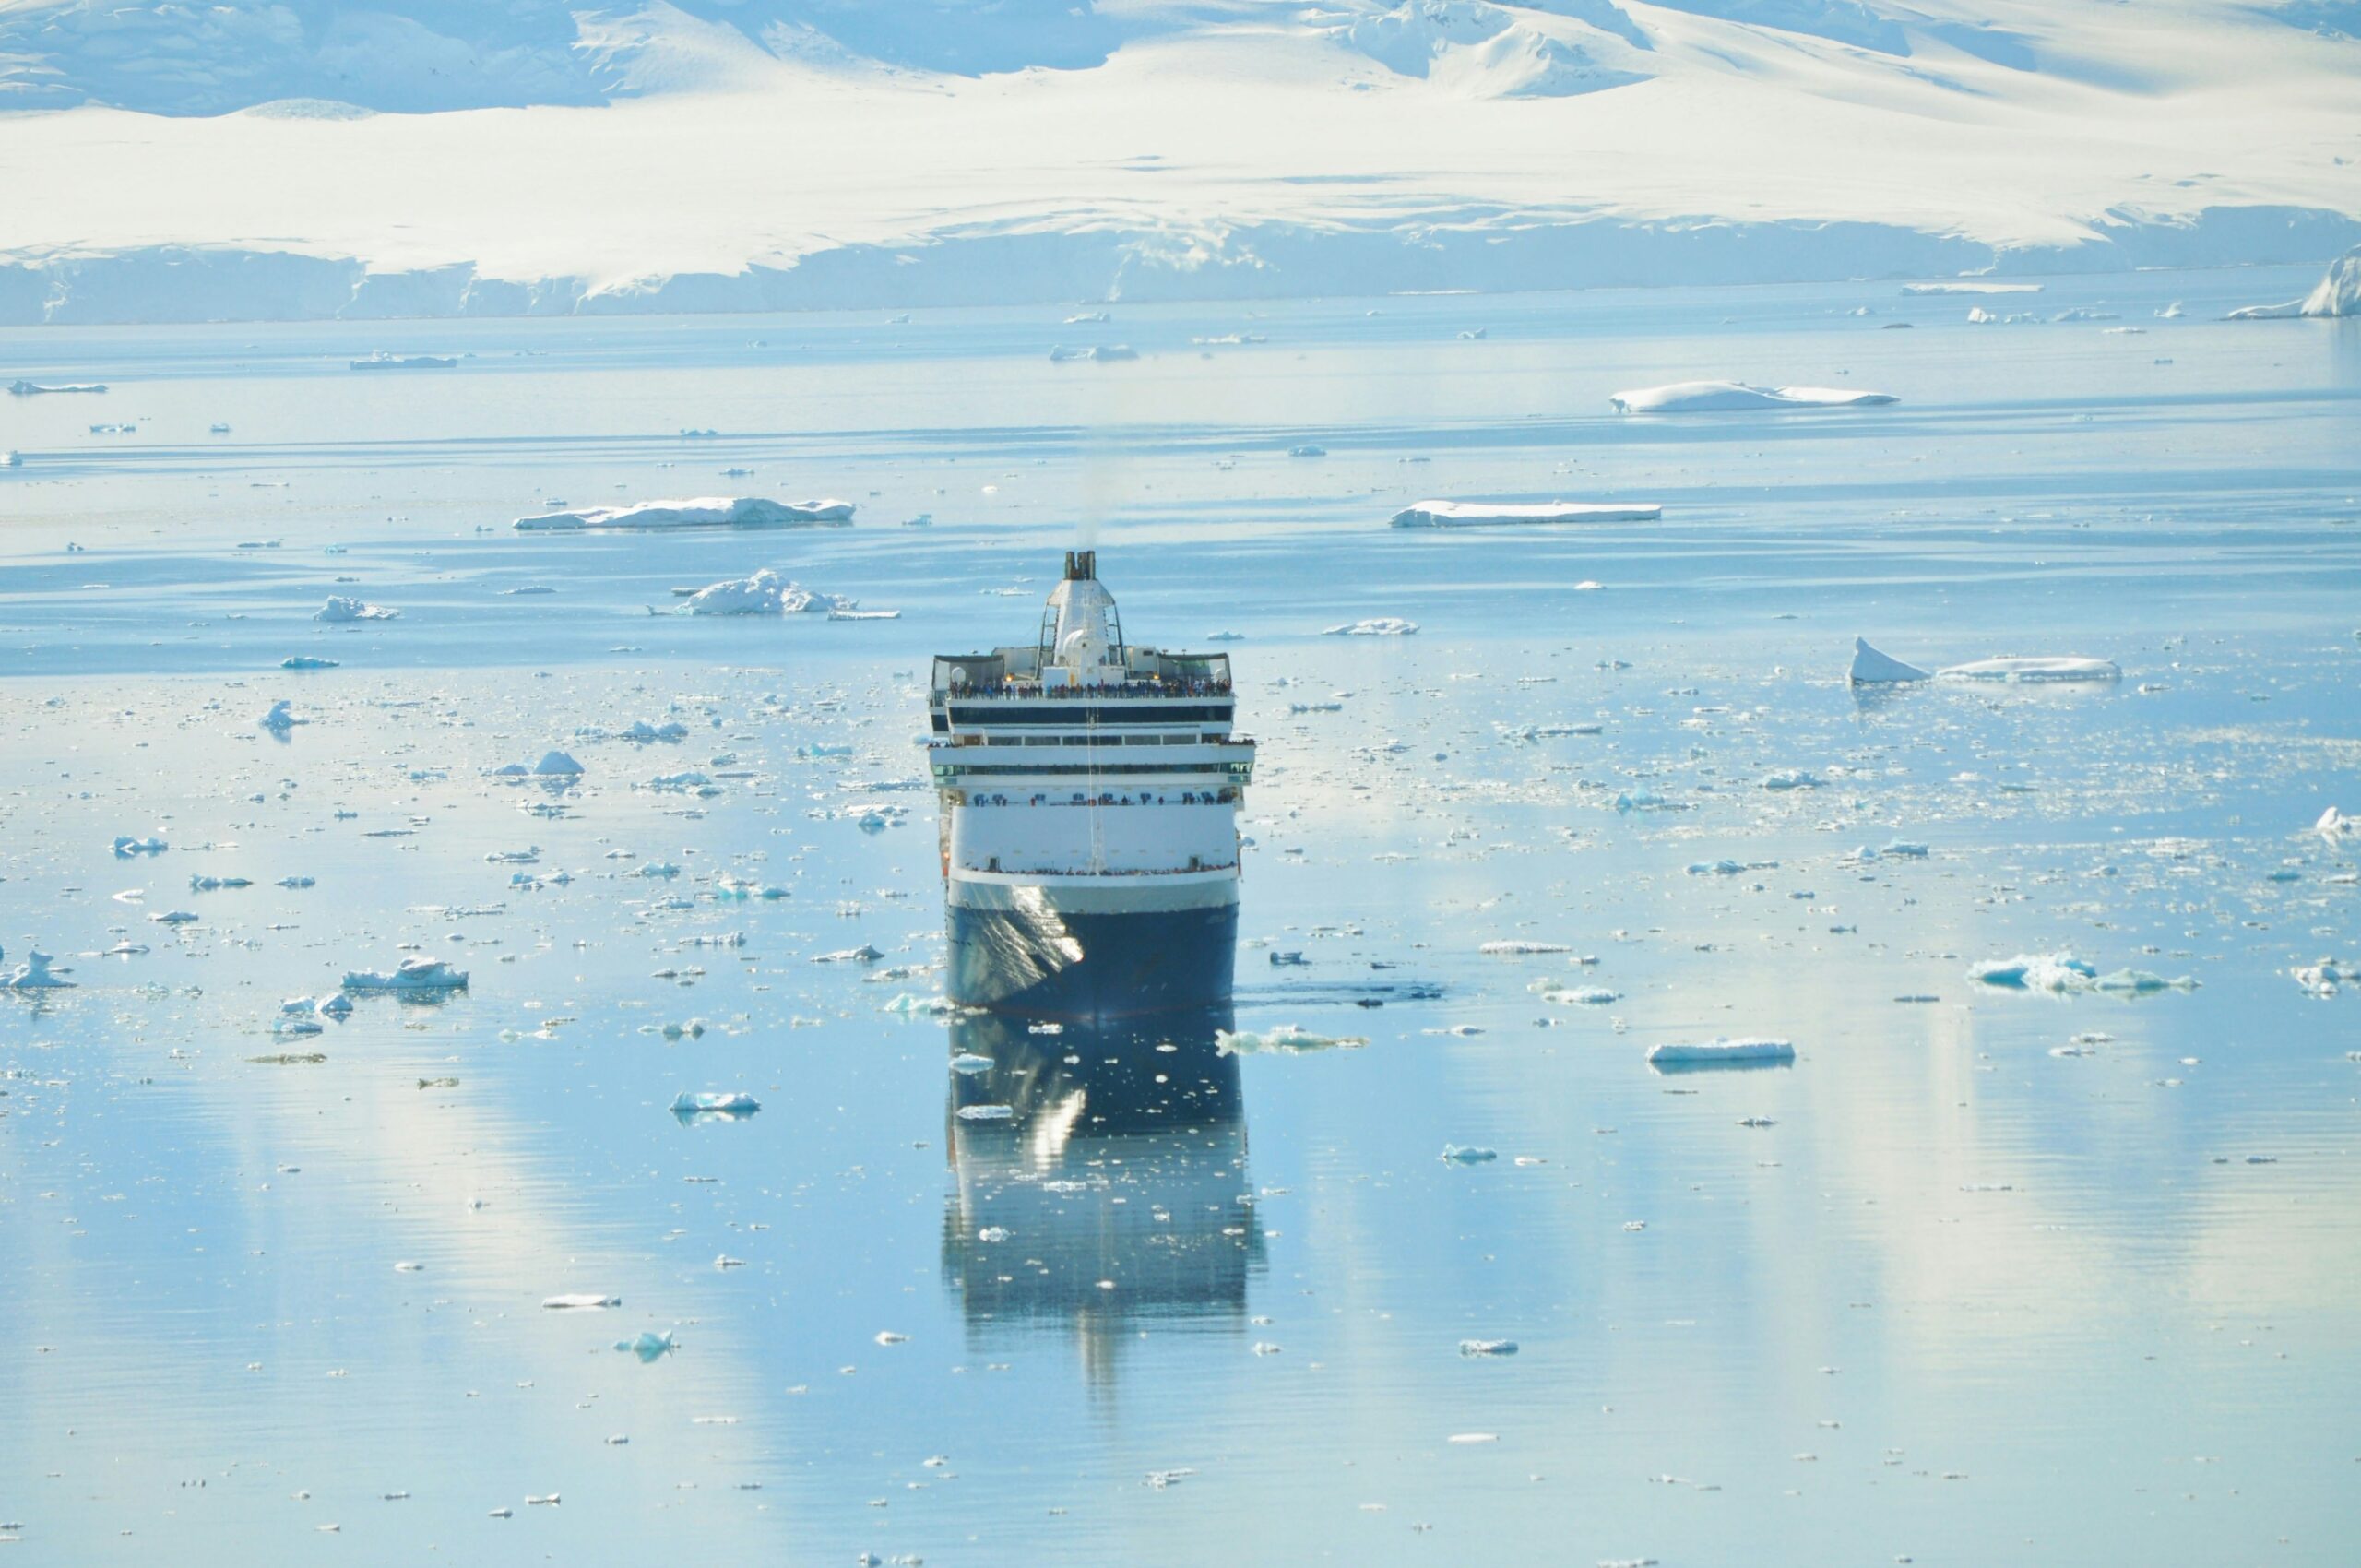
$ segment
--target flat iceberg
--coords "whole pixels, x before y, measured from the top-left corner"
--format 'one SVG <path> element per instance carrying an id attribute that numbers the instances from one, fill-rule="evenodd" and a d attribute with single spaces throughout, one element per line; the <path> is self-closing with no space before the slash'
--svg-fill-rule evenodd
<path id="1" fill-rule="evenodd" d="M 1364 636 L 1413 635 L 1419 629 L 1417 623 L 1396 617 L 1376 617 L 1323 628 L 1323 636 Z"/>
<path id="2" fill-rule="evenodd" d="M 647 502 L 631 505 L 552 512 L 516 518 L 514 529 L 526 531 L 578 531 L 587 529 L 652 529 L 707 527 L 768 528 L 851 524 L 856 505 L 833 498 L 788 503 L 759 497 L 710 497 Z"/>
<path id="3" fill-rule="evenodd" d="M 1259 1034 L 1246 1031 L 1216 1031 L 1215 1040 L 1218 1055 L 1265 1053 L 1297 1054 L 1333 1049 L 1359 1049 L 1369 1044 L 1368 1037 L 1327 1037 L 1306 1030 L 1288 1023 Z"/>
<path id="4" fill-rule="evenodd" d="M 339 661 L 314 656 L 290 656 L 281 661 L 279 668 L 289 671 L 313 671 L 339 668 Z"/>
<path id="5" fill-rule="evenodd" d="M 592 1293 L 566 1293 L 545 1298 L 541 1303 L 544 1309 L 564 1311 L 592 1310 L 620 1307 L 623 1300 L 618 1296 Z"/>
<path id="6" fill-rule="evenodd" d="M 809 612 L 848 612 L 857 610 L 857 601 L 840 596 L 812 590 L 786 579 L 770 568 L 762 568 L 748 577 L 717 582 L 690 596 L 683 605 L 688 613 L 698 615 L 773 615 Z"/>
<path id="7" fill-rule="evenodd" d="M 2121 680 L 2120 669 L 2109 660 L 2087 657 L 2055 656 L 1994 658 L 1944 668 L 1937 672 L 1940 679 L 2016 683 L 2037 682 L 2113 682 Z"/>
<path id="8" fill-rule="evenodd" d="M 1984 984 L 2011 989 L 2061 992 L 2088 989 L 2098 975 L 2095 967 L 2065 951 L 2048 955 L 2020 955 L 2011 958 L 1979 961 L 1967 971 L 1970 979 Z"/>
<path id="9" fill-rule="evenodd" d="M 670 1108 L 675 1116 L 686 1120 L 707 1115 L 734 1119 L 751 1115 L 761 1110 L 759 1101 L 752 1094 L 742 1091 L 683 1093 L 677 1096 Z"/>
<path id="10" fill-rule="evenodd" d="M 316 622 L 337 624 L 390 620 L 398 617 L 398 610 L 371 604 L 349 596 L 330 596 L 312 618 Z"/>
<path id="11" fill-rule="evenodd" d="M 1478 950 L 1482 954 L 1493 956 L 1530 956 L 1571 953 L 1571 948 L 1565 944 L 1532 940 L 1511 939 L 1483 942 Z"/>
<path id="12" fill-rule="evenodd" d="M 1445 528 L 1501 525 L 1660 520 L 1661 505 L 1588 503 L 1555 503 L 1526 505 L 1509 505 L 1428 500 L 1405 508 L 1393 516 L 1391 525 L 1397 528 Z"/>
<path id="13" fill-rule="evenodd" d="M 453 968 L 445 961 L 415 955 L 405 959 L 391 972 L 365 970 L 346 972 L 340 984 L 348 992 L 440 994 L 469 989 L 469 974 Z"/>
<path id="14" fill-rule="evenodd" d="M 1871 391 L 1799 386 L 1767 387 L 1732 381 L 1707 380 L 1618 392 L 1609 398 L 1610 406 L 1622 413 L 1711 412 L 1768 409 L 1861 407 L 1895 404 L 1899 399 L 1892 395 Z"/>
<path id="15" fill-rule="evenodd" d="M 1932 679 L 1931 672 L 1892 658 L 1857 636 L 1854 656 L 1848 677 L 1852 684 L 1878 684 L 1916 683 Z"/>
<path id="16" fill-rule="evenodd" d="M 1740 1038 L 1686 1044 L 1664 1044 L 1652 1047 L 1645 1057 L 1650 1065 L 1658 1069 L 1786 1064 L 1793 1063 L 1796 1051 L 1788 1040 L 1762 1038 Z"/>

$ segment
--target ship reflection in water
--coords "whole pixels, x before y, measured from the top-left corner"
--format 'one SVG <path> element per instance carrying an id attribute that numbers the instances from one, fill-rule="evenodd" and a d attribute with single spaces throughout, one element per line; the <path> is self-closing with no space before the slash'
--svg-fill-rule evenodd
<path id="1" fill-rule="evenodd" d="M 1250 1186 L 1239 1060 L 1216 1051 L 1216 1033 L 1231 1026 L 1225 1007 L 1099 1024 L 1045 1025 L 1003 1015 L 971 1016 L 955 1023 L 948 1139 L 955 1182 L 942 1231 L 944 1282 L 959 1294 L 972 1342 L 1040 1332 L 1071 1332 L 1093 1384 L 1111 1384 L 1122 1345 L 1158 1323 L 1243 1326 L 1249 1277 L 1264 1265 L 1263 1237 Z"/>

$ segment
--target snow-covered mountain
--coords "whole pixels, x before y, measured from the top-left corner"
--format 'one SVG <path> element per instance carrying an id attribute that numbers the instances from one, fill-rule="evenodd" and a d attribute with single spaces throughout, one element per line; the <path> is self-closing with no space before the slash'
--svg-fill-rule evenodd
<path id="1" fill-rule="evenodd" d="M 636 6 L 549 0 L 0 0 L 0 322 L 782 306 L 1189 294 L 1240 295 L 2328 259 L 2361 237 L 2361 0 L 649 0 Z"/>

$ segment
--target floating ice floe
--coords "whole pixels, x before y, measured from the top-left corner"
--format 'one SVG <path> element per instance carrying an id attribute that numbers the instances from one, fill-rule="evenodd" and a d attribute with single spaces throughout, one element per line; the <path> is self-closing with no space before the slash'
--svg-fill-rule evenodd
<path id="1" fill-rule="evenodd" d="M 658 1335 L 651 1331 L 643 1331 L 632 1338 L 616 1341 L 612 1347 L 616 1351 L 632 1353 L 643 1363 L 652 1363 L 679 1348 L 672 1331 Z M 610 1439 L 611 1443 L 617 1440 Z"/>
<path id="2" fill-rule="evenodd" d="M 1823 781 L 1809 771 L 1797 769 L 1782 769 L 1767 774 L 1761 781 L 1762 788 L 1774 790 L 1792 790 L 1821 788 Z"/>
<path id="3" fill-rule="evenodd" d="M 1419 629 L 1417 623 L 1396 617 L 1376 617 L 1323 628 L 1323 636 L 1389 636 L 1413 635 Z"/>
<path id="4" fill-rule="evenodd" d="M 869 944 L 856 948 L 838 950 L 813 956 L 811 961 L 816 963 L 827 963 L 847 962 L 863 964 L 872 964 L 883 958 L 883 953 Z"/>
<path id="5" fill-rule="evenodd" d="M 1505 1339 L 1489 1340 L 1484 1339 L 1466 1339 L 1459 1342 L 1459 1353 L 1464 1357 L 1508 1357 L 1519 1354 L 1516 1341 Z"/>
<path id="6" fill-rule="evenodd" d="M 162 853 L 170 847 L 160 837 L 136 837 L 127 836 L 119 836 L 113 842 L 113 852 L 119 858 L 128 858 L 135 855 Z"/>
<path id="7" fill-rule="evenodd" d="M 1547 739 L 1597 735 L 1603 733 L 1603 725 L 1596 723 L 1550 723 L 1495 727 L 1502 741 L 1513 744 L 1525 744 Z"/>
<path id="8" fill-rule="evenodd" d="M 334 624 L 386 621 L 398 617 L 399 611 L 373 604 L 349 596 L 330 596 L 312 618 L 316 622 Z"/>
<path id="9" fill-rule="evenodd" d="M 1646 1063 L 1658 1070 L 1707 1067 L 1774 1065 L 1793 1063 L 1796 1050 L 1788 1040 L 1764 1038 L 1740 1038 L 1684 1044 L 1660 1044 L 1648 1050 Z"/>
<path id="10" fill-rule="evenodd" d="M 1596 1006 L 1610 1004 L 1620 999 L 1620 993 L 1603 987 L 1567 987 L 1547 979 L 1532 982 L 1527 989 L 1547 1004 Z"/>
<path id="11" fill-rule="evenodd" d="M 200 892 L 240 889 L 253 885 L 251 879 L 240 876 L 223 876 L 197 873 L 189 878 L 189 889 L 193 892 Z"/>
<path id="12" fill-rule="evenodd" d="M 2095 967 L 2065 951 L 2048 955 L 2020 955 L 2011 958 L 1979 961 L 1967 971 L 1970 979 L 1985 984 L 2012 989 L 2059 992 L 2086 989 L 2098 973 Z"/>
<path id="13" fill-rule="evenodd" d="M 1048 356 L 1053 363 L 1083 361 L 1099 362 L 1135 361 L 1141 356 L 1129 344 L 1098 345 L 1086 349 L 1060 345 L 1052 347 Z"/>
<path id="14" fill-rule="evenodd" d="M 980 1054 L 963 1052 L 950 1059 L 949 1067 L 952 1072 L 964 1075 L 975 1075 L 990 1071 L 995 1064 L 992 1058 Z"/>
<path id="15" fill-rule="evenodd" d="M 1870 863 L 1884 858 L 1928 859 L 1931 851 L 1927 844 L 1895 838 L 1881 848 L 1860 846 L 1843 858 L 1849 863 Z"/>
<path id="16" fill-rule="evenodd" d="M 1892 395 L 1871 391 L 1799 386 L 1769 387 L 1731 381 L 1705 380 L 1619 392 L 1609 398 L 1610 407 L 1622 413 L 1703 412 L 1775 409 L 1867 407 L 1897 403 Z"/>
<path id="17" fill-rule="evenodd" d="M 582 766 L 567 753 L 558 750 L 547 751 L 530 771 L 534 776 L 543 778 L 579 777 L 584 771 Z"/>
<path id="18" fill-rule="evenodd" d="M 759 1101 L 752 1095 L 743 1091 L 683 1093 L 677 1096 L 670 1108 L 674 1115 L 684 1120 L 704 1116 L 735 1119 L 752 1115 L 761 1109 Z"/>
<path id="19" fill-rule="evenodd" d="M 908 1016 L 943 1016 L 956 1011 L 956 1005 L 943 997 L 923 997 L 911 993 L 900 993 L 880 1009 L 887 1014 Z"/>
<path id="20" fill-rule="evenodd" d="M 1572 950 L 1565 944 L 1533 940 L 1510 939 L 1490 941 L 1482 944 L 1478 950 L 1482 954 L 1493 956 L 1536 956 L 1569 953 Z"/>
<path id="21" fill-rule="evenodd" d="M 2147 994 L 2166 990 L 2193 991 L 2200 985 L 2193 977 L 2166 978 L 2130 968 L 2101 974 L 2095 967 L 2068 952 L 1981 961 L 1969 969 L 1969 979 L 1995 987 L 2060 993 L 2096 992 L 2123 995 Z"/>
<path id="22" fill-rule="evenodd" d="M 1938 679 L 2018 683 L 2048 682 L 2112 682 L 2121 680 L 2120 668 L 2106 659 L 2076 656 L 1995 658 L 1946 667 L 1937 671 Z"/>
<path id="23" fill-rule="evenodd" d="M 2290 972 L 2303 991 L 2318 998 L 2325 999 L 2338 995 L 2340 982 L 2348 984 L 2361 980 L 2361 965 L 2349 959 L 2341 964 L 2324 957 L 2312 965 L 2297 967 Z"/>
<path id="24" fill-rule="evenodd" d="M 1643 788 L 1619 792 L 1614 802 L 1616 810 L 1619 813 L 1654 810 L 1669 811 L 1685 810 L 1685 806 L 1654 790 Z"/>
<path id="25" fill-rule="evenodd" d="M 106 384 L 43 384 L 19 378 L 7 387 L 11 395 L 24 397 L 42 395 L 77 394 L 102 394 L 108 391 Z"/>
<path id="26" fill-rule="evenodd" d="M 1443 1162 L 1466 1165 L 1491 1162 L 1498 1158 L 1497 1151 L 1488 1147 L 1445 1144 L 1440 1157 Z"/>
<path id="27" fill-rule="evenodd" d="M 541 1304 L 544 1309 L 564 1311 L 594 1310 L 621 1307 L 623 1301 L 619 1296 L 592 1293 L 565 1293 L 545 1298 Z"/>
<path id="28" fill-rule="evenodd" d="M 1900 291 L 1906 296 L 1980 295 L 2029 294 L 2041 292 L 2045 287 L 2041 283 L 1985 281 L 1970 279 L 1904 284 Z"/>
<path id="29" fill-rule="evenodd" d="M 454 968 L 444 960 L 415 955 L 404 959 L 392 972 L 365 970 L 347 972 L 340 982 L 347 992 L 441 994 L 469 989 L 469 974 Z"/>
<path id="30" fill-rule="evenodd" d="M 1502 525 L 1660 520 L 1661 505 L 1590 503 L 1558 503 L 1514 505 L 1430 500 L 1406 507 L 1393 516 L 1391 525 L 1397 528 L 1453 528 Z"/>
<path id="31" fill-rule="evenodd" d="M 2349 835 L 2361 835 L 2361 818 L 2344 814 L 2338 806 L 2331 805 L 2314 824 L 2314 831 L 2324 837 L 2335 839 Z"/>
<path id="32" fill-rule="evenodd" d="M 294 726 L 310 723 L 309 719 L 294 716 L 289 700 L 281 699 L 275 702 L 270 709 L 259 721 L 260 728 L 279 733 L 283 733 Z"/>
<path id="33" fill-rule="evenodd" d="M 1257 1053 L 1304 1053 L 1333 1049 L 1361 1049 L 1369 1044 L 1368 1037 L 1326 1037 L 1287 1023 L 1261 1033 L 1216 1030 L 1215 1040 L 1218 1055 L 1240 1055 Z"/>
<path id="34" fill-rule="evenodd" d="M 968 1122 L 996 1122 L 1012 1120 L 1014 1114 L 1014 1108 L 1004 1104 L 977 1104 L 959 1108 L 955 1114 L 958 1120 Z"/>
<path id="35" fill-rule="evenodd" d="M 1857 636 L 1848 681 L 1854 684 L 1907 683 L 1932 680 L 1932 672 L 1891 658 Z"/>
<path id="36" fill-rule="evenodd" d="M 612 738 L 635 743 L 677 742 L 685 740 L 689 728 L 683 723 L 676 720 L 658 725 L 652 725 L 641 719 L 621 731 L 614 732 Z"/>
<path id="37" fill-rule="evenodd" d="M 765 567 L 746 578 L 719 581 L 688 597 L 683 607 L 692 615 L 774 615 L 855 611 L 857 600 L 804 588 Z"/>
<path id="38" fill-rule="evenodd" d="M 652 529 L 707 527 L 765 528 L 851 524 L 856 509 L 854 504 L 834 499 L 787 503 L 761 497 L 709 497 L 647 502 L 630 505 L 551 512 L 515 519 L 514 529 L 526 531 L 577 531 L 588 529 Z"/>
<path id="39" fill-rule="evenodd" d="M 0 981 L 0 988 L 17 992 L 31 992 L 74 988 L 75 983 L 53 971 L 54 956 L 37 950 L 28 950 L 25 963 L 18 965 L 6 981 Z"/>
<path id="40" fill-rule="evenodd" d="M 340 668 L 340 661 L 314 656 L 299 656 L 287 657 L 280 663 L 279 668 L 288 671 L 318 671 Z"/>

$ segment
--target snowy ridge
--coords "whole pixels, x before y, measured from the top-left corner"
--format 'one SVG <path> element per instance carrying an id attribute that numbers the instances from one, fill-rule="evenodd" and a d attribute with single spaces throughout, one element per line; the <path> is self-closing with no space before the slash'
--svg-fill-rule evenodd
<path id="1" fill-rule="evenodd" d="M 1331 1 L 1324 6 L 880 0 L 680 0 L 571 9 L 558 0 L 239 0 L 201 7 L 18 0 L 0 9 L 0 181 L 21 193 L 0 261 L 0 324 L 847 308 L 1791 280 L 2318 261 L 2361 244 L 2361 160 L 2349 158 L 2361 45 L 2304 7 L 2172 0 L 2141 7 L 1958 0 Z"/>

